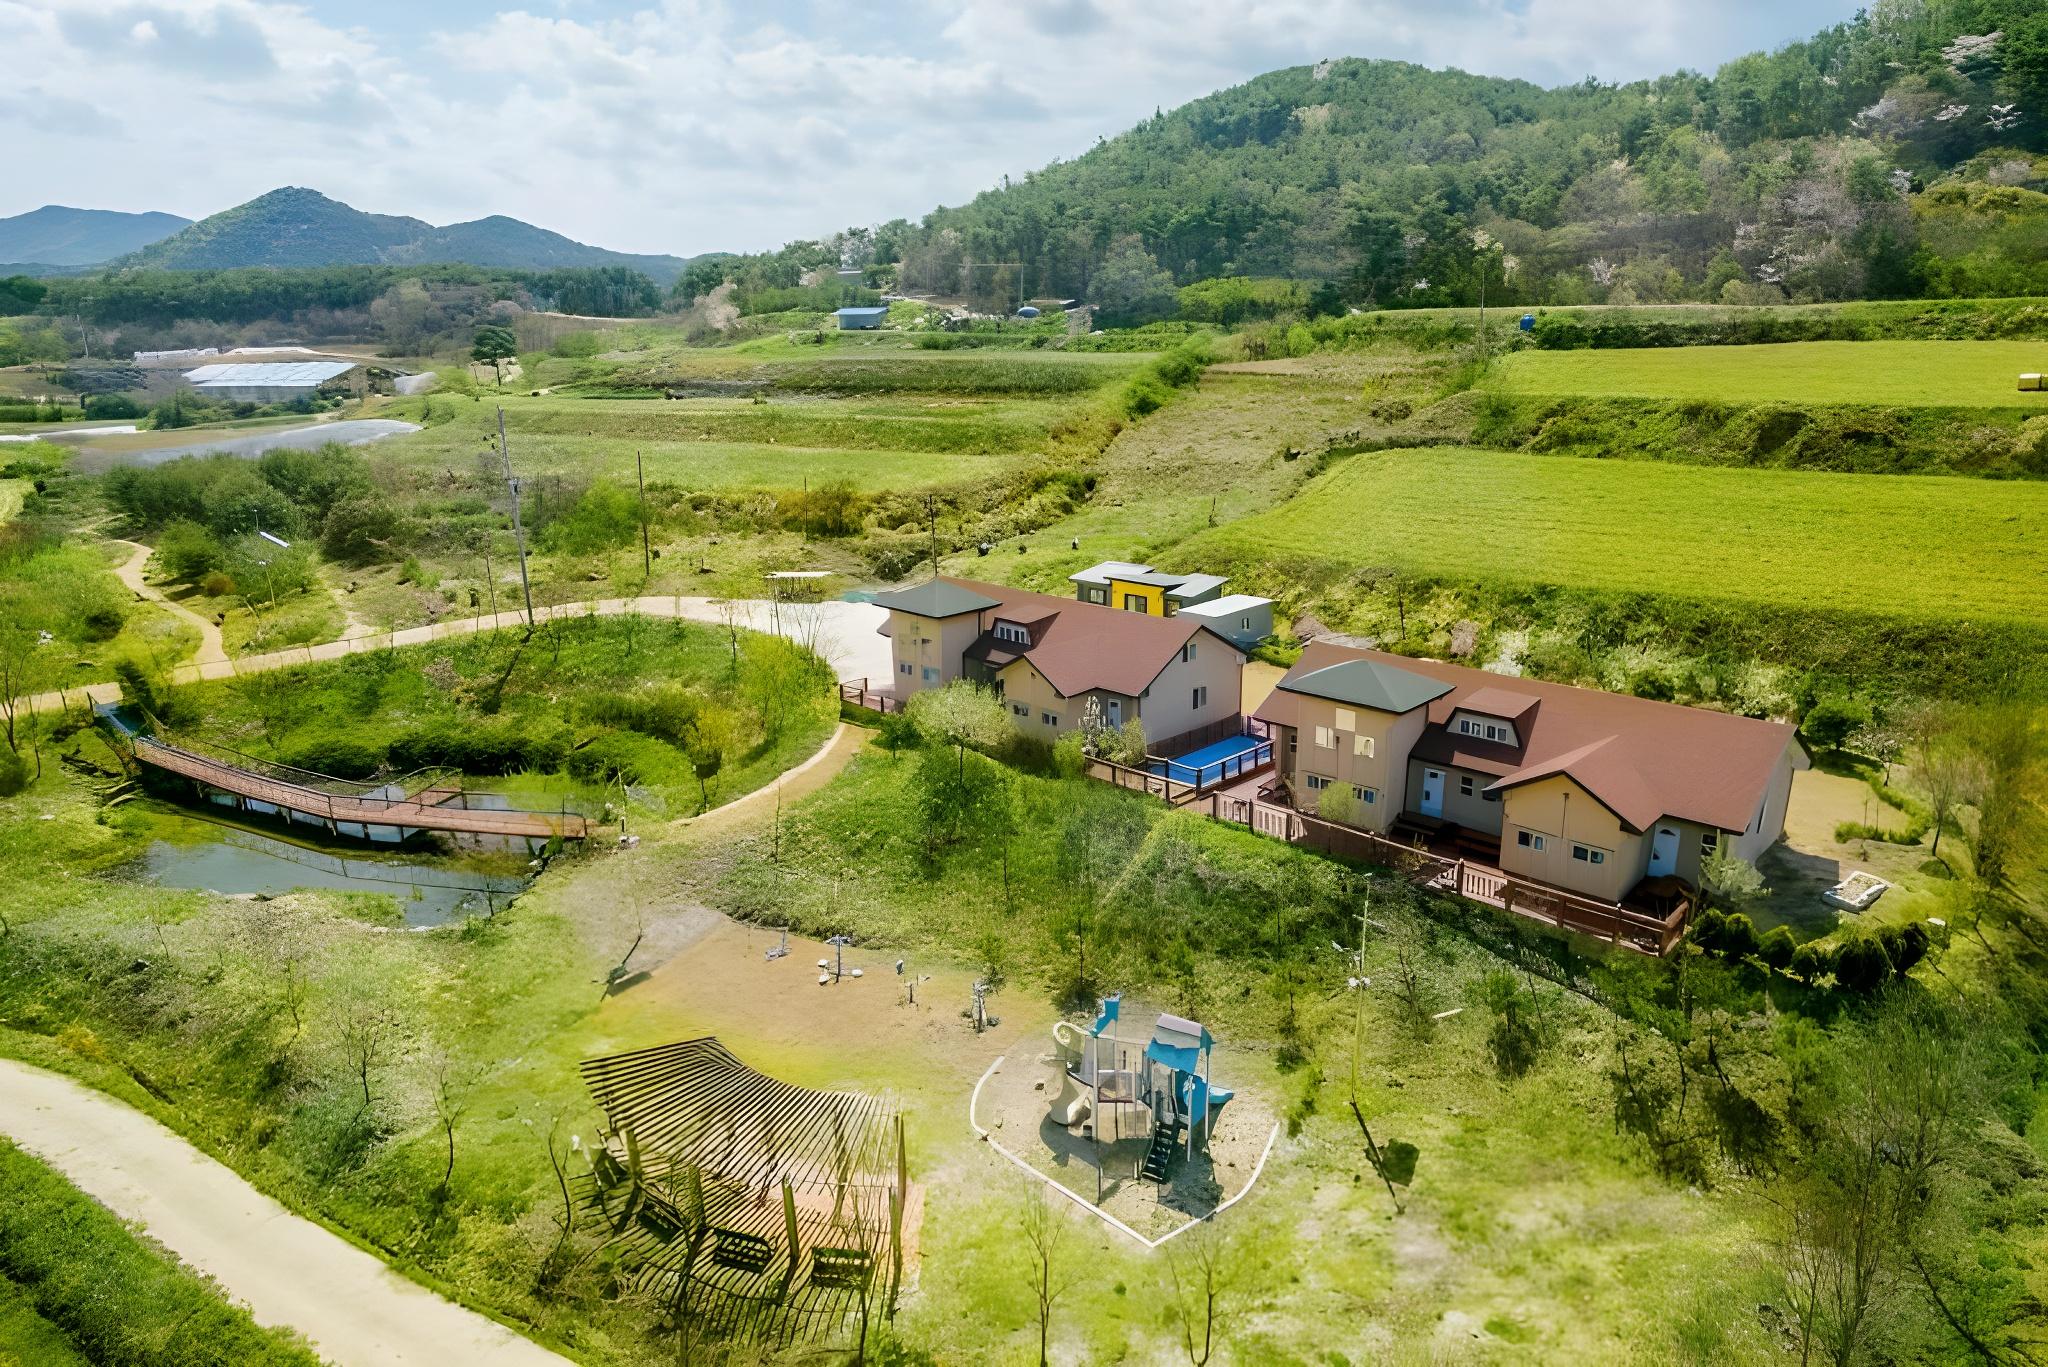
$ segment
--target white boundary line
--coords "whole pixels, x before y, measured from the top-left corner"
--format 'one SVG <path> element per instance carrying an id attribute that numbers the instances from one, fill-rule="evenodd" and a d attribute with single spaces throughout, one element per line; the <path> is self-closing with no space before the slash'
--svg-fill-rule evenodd
<path id="1" fill-rule="evenodd" d="M 969 1116 L 970 1125 L 981 1139 L 1028 1175 L 1042 1182 L 1086 1212 L 1098 1218 L 1149 1250 L 1155 1250 L 1173 1238 L 1223 1213 L 1249 1193 L 1261 1174 L 1280 1132 L 1280 1125 L 1276 1122 L 1269 1135 L 1258 1162 L 1244 1187 L 1208 1215 L 1192 1219 L 1157 1239 L 1149 1239 L 1036 1168 L 994 1139 L 992 1133 L 980 1125 L 976 1117 L 980 1092 L 988 1079 L 1005 1062 L 1005 1056 L 998 1056 L 979 1079 L 970 1097 Z"/>

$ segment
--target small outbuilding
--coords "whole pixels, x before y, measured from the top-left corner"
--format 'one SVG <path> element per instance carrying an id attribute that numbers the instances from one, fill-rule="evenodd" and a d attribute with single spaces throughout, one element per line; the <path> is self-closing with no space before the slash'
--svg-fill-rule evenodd
<path id="1" fill-rule="evenodd" d="M 366 389 L 368 378 L 362 367 L 354 363 L 333 361 L 277 363 L 226 363 L 202 366 L 185 373 L 184 380 L 199 396 L 236 402 L 263 403 L 289 402 L 303 398 L 341 394 L 361 394 Z"/>
<path id="2" fill-rule="evenodd" d="M 1266 598 L 1242 594 L 1231 594 L 1181 606 L 1178 614 L 1204 619 L 1213 631 L 1247 652 L 1274 632 L 1273 601 Z"/>
<path id="3" fill-rule="evenodd" d="M 883 328 L 888 315 L 888 308 L 884 306 L 867 306 L 863 307 L 844 307 L 836 310 L 834 315 L 841 330 L 873 330 Z"/>

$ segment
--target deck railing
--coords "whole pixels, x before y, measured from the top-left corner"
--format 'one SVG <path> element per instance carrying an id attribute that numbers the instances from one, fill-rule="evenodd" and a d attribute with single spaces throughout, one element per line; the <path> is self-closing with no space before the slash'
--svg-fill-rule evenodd
<path id="1" fill-rule="evenodd" d="M 1256 833 L 1344 858 L 1391 868 L 1418 885 L 1456 895 L 1555 926 L 1658 955 L 1669 952 L 1682 934 L 1691 908 L 1684 900 L 1663 918 L 1540 883 L 1486 865 L 1441 855 L 1259 798 L 1210 793 L 1201 809 L 1215 820 L 1244 827 Z"/>
<path id="2" fill-rule="evenodd" d="M 870 690 L 868 678 L 863 677 L 857 680 L 842 681 L 838 686 L 840 700 L 844 702 L 884 714 L 901 713 L 904 709 L 904 701 L 888 693 Z"/>

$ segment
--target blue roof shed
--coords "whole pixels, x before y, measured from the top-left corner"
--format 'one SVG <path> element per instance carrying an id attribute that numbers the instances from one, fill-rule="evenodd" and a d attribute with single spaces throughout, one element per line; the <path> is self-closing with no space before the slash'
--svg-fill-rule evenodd
<path id="1" fill-rule="evenodd" d="M 846 307 L 836 310 L 835 315 L 842 330 L 857 329 L 880 329 L 888 316 L 887 306 L 868 307 Z"/>

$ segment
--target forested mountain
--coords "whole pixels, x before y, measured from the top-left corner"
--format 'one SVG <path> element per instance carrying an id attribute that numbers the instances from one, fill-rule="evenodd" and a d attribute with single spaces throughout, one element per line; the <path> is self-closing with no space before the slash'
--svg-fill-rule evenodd
<path id="1" fill-rule="evenodd" d="M 1166 312 L 1175 286 L 1219 276 L 1278 276 L 1325 284 L 1328 299 L 1386 307 L 1472 303 L 1484 278 L 1491 298 L 1510 303 L 2048 293 L 2048 12 L 2039 0 L 1881 0 L 1865 15 L 1774 53 L 1740 57 L 1710 76 L 1686 72 L 1620 86 L 1592 82 L 1557 88 L 1383 61 L 1339 60 L 1282 70 L 1154 117 L 1085 153 L 923 220 L 725 263 L 717 271 L 744 284 L 774 284 L 822 256 L 896 263 L 899 287 L 997 301 L 1022 295 L 1081 295 L 1127 317 Z M 701 287 L 714 271 L 707 262 L 685 283 Z"/>
<path id="2" fill-rule="evenodd" d="M 221 270 L 255 266 L 302 267 L 360 264 L 459 263 L 525 269 L 622 266 L 638 270 L 665 286 L 689 264 L 681 257 L 611 252 L 514 219 L 498 216 L 438 228 L 415 218 L 366 213 L 307 188 L 285 187 L 214 215 L 116 261 L 114 266 L 185 270 Z"/>
<path id="3" fill-rule="evenodd" d="M 50 205 L 0 220 L 0 262 L 69 267 L 93 265 L 151 244 L 187 226 L 192 220 L 161 212 L 133 213 Z"/>

